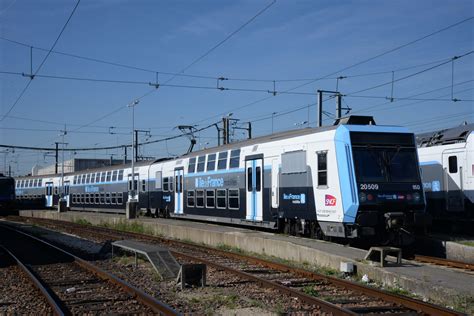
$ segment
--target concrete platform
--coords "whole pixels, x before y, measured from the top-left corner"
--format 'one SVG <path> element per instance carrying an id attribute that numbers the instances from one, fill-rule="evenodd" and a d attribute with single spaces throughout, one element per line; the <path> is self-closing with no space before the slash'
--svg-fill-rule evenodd
<path id="1" fill-rule="evenodd" d="M 327 242 L 231 227 L 186 221 L 167 219 L 140 218 L 127 221 L 141 222 L 148 231 L 174 239 L 187 240 L 212 246 L 226 245 L 248 251 L 277 257 L 283 259 L 340 270 L 340 262 L 353 262 L 360 276 L 366 274 L 370 279 L 389 287 L 400 288 L 436 302 L 450 306 L 474 306 L 474 273 L 453 270 L 441 267 L 427 265 L 404 260 L 401 266 L 389 265 L 383 268 L 364 260 L 366 251 Z M 52 211 L 21 211 L 20 216 L 54 219 L 70 221 L 86 220 L 95 225 L 106 223 L 115 224 L 126 221 L 124 215 L 118 215 L 74 212 L 60 213 Z"/>

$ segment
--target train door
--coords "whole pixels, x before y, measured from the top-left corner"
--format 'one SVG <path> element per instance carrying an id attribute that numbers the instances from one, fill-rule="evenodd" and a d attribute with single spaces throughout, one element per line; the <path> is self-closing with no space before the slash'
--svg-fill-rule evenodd
<path id="1" fill-rule="evenodd" d="M 263 209 L 263 159 L 259 158 L 253 159 L 246 160 L 245 164 L 246 168 L 246 219 L 253 221 L 262 221 Z"/>
<path id="2" fill-rule="evenodd" d="M 64 198 L 65 198 L 67 203 L 67 207 L 70 207 L 70 181 L 65 181 L 64 184 Z"/>
<path id="3" fill-rule="evenodd" d="M 456 150 L 449 150 L 443 152 L 444 180 L 444 187 L 446 203 L 446 210 L 452 212 L 459 212 L 464 210 L 464 204 L 463 175 L 465 158 L 462 151 Z"/>
<path id="4" fill-rule="evenodd" d="M 46 182 L 45 185 L 45 206 L 48 207 L 53 207 L 53 182 Z"/>
<path id="5" fill-rule="evenodd" d="M 183 179 L 184 171 L 181 167 L 181 169 L 175 169 L 174 174 L 175 180 L 174 205 L 174 213 L 177 214 L 183 214 L 183 186 L 184 182 Z"/>
<path id="6" fill-rule="evenodd" d="M 138 196 L 139 185 L 138 187 L 139 179 L 139 174 L 137 173 L 134 174 L 134 180 L 132 183 L 132 177 L 131 173 L 129 174 L 128 175 L 128 191 L 130 192 L 128 198 L 129 201 L 132 200 L 138 201 Z"/>

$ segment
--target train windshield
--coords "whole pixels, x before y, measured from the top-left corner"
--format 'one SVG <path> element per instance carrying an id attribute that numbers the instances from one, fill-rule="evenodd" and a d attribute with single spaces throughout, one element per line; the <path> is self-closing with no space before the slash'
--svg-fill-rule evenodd
<path id="1" fill-rule="evenodd" d="M 387 148 L 361 147 L 353 148 L 353 154 L 357 178 L 358 182 L 414 182 L 418 181 L 418 174 L 416 153 L 414 149 Z"/>

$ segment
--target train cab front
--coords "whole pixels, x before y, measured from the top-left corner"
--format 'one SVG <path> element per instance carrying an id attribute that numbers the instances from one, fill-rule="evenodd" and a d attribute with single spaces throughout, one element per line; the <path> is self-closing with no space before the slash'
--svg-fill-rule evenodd
<path id="1" fill-rule="evenodd" d="M 376 236 L 378 240 L 383 240 L 390 244 L 405 245 L 413 242 L 413 233 L 418 230 L 422 230 L 430 222 L 425 212 L 425 201 L 420 174 L 417 154 L 413 134 L 407 133 L 375 133 L 351 132 L 352 150 L 359 206 L 355 222 L 360 237 L 372 238 Z"/>

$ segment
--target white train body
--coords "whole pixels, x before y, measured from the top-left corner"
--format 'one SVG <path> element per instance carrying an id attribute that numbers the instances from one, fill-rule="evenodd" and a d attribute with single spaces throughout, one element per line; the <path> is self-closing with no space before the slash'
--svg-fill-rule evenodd
<path id="1" fill-rule="evenodd" d="M 84 171 L 66 175 L 65 181 L 69 181 L 69 187 L 66 191 L 70 209 L 84 210 L 124 212 L 126 202 L 130 196 L 129 192 L 135 191 L 139 207 L 158 215 L 281 229 L 291 233 L 302 233 L 320 237 L 328 236 L 345 238 L 374 237 L 384 238 L 394 232 L 406 231 L 425 223 L 424 200 L 414 136 L 402 127 L 372 125 L 373 120 L 365 117 L 350 117 L 344 122 L 334 126 L 285 132 L 229 144 L 192 153 L 171 160 L 137 163 L 135 172 L 137 187 L 133 191 L 130 166 L 120 166 Z M 54 176 L 42 180 L 43 184 L 52 182 L 55 187 L 60 185 L 60 177 Z M 19 178 L 20 184 L 16 191 L 22 197 L 26 196 L 21 184 L 30 178 Z M 46 201 L 52 200 L 54 205 L 55 197 L 45 196 Z"/>
<path id="2" fill-rule="evenodd" d="M 419 160 L 422 171 L 423 186 L 426 194 L 428 210 L 433 217 L 435 221 L 454 219 L 467 220 L 472 224 L 472 220 L 474 217 L 474 134 L 473 132 L 474 124 L 469 124 L 449 129 L 417 136 Z"/>

